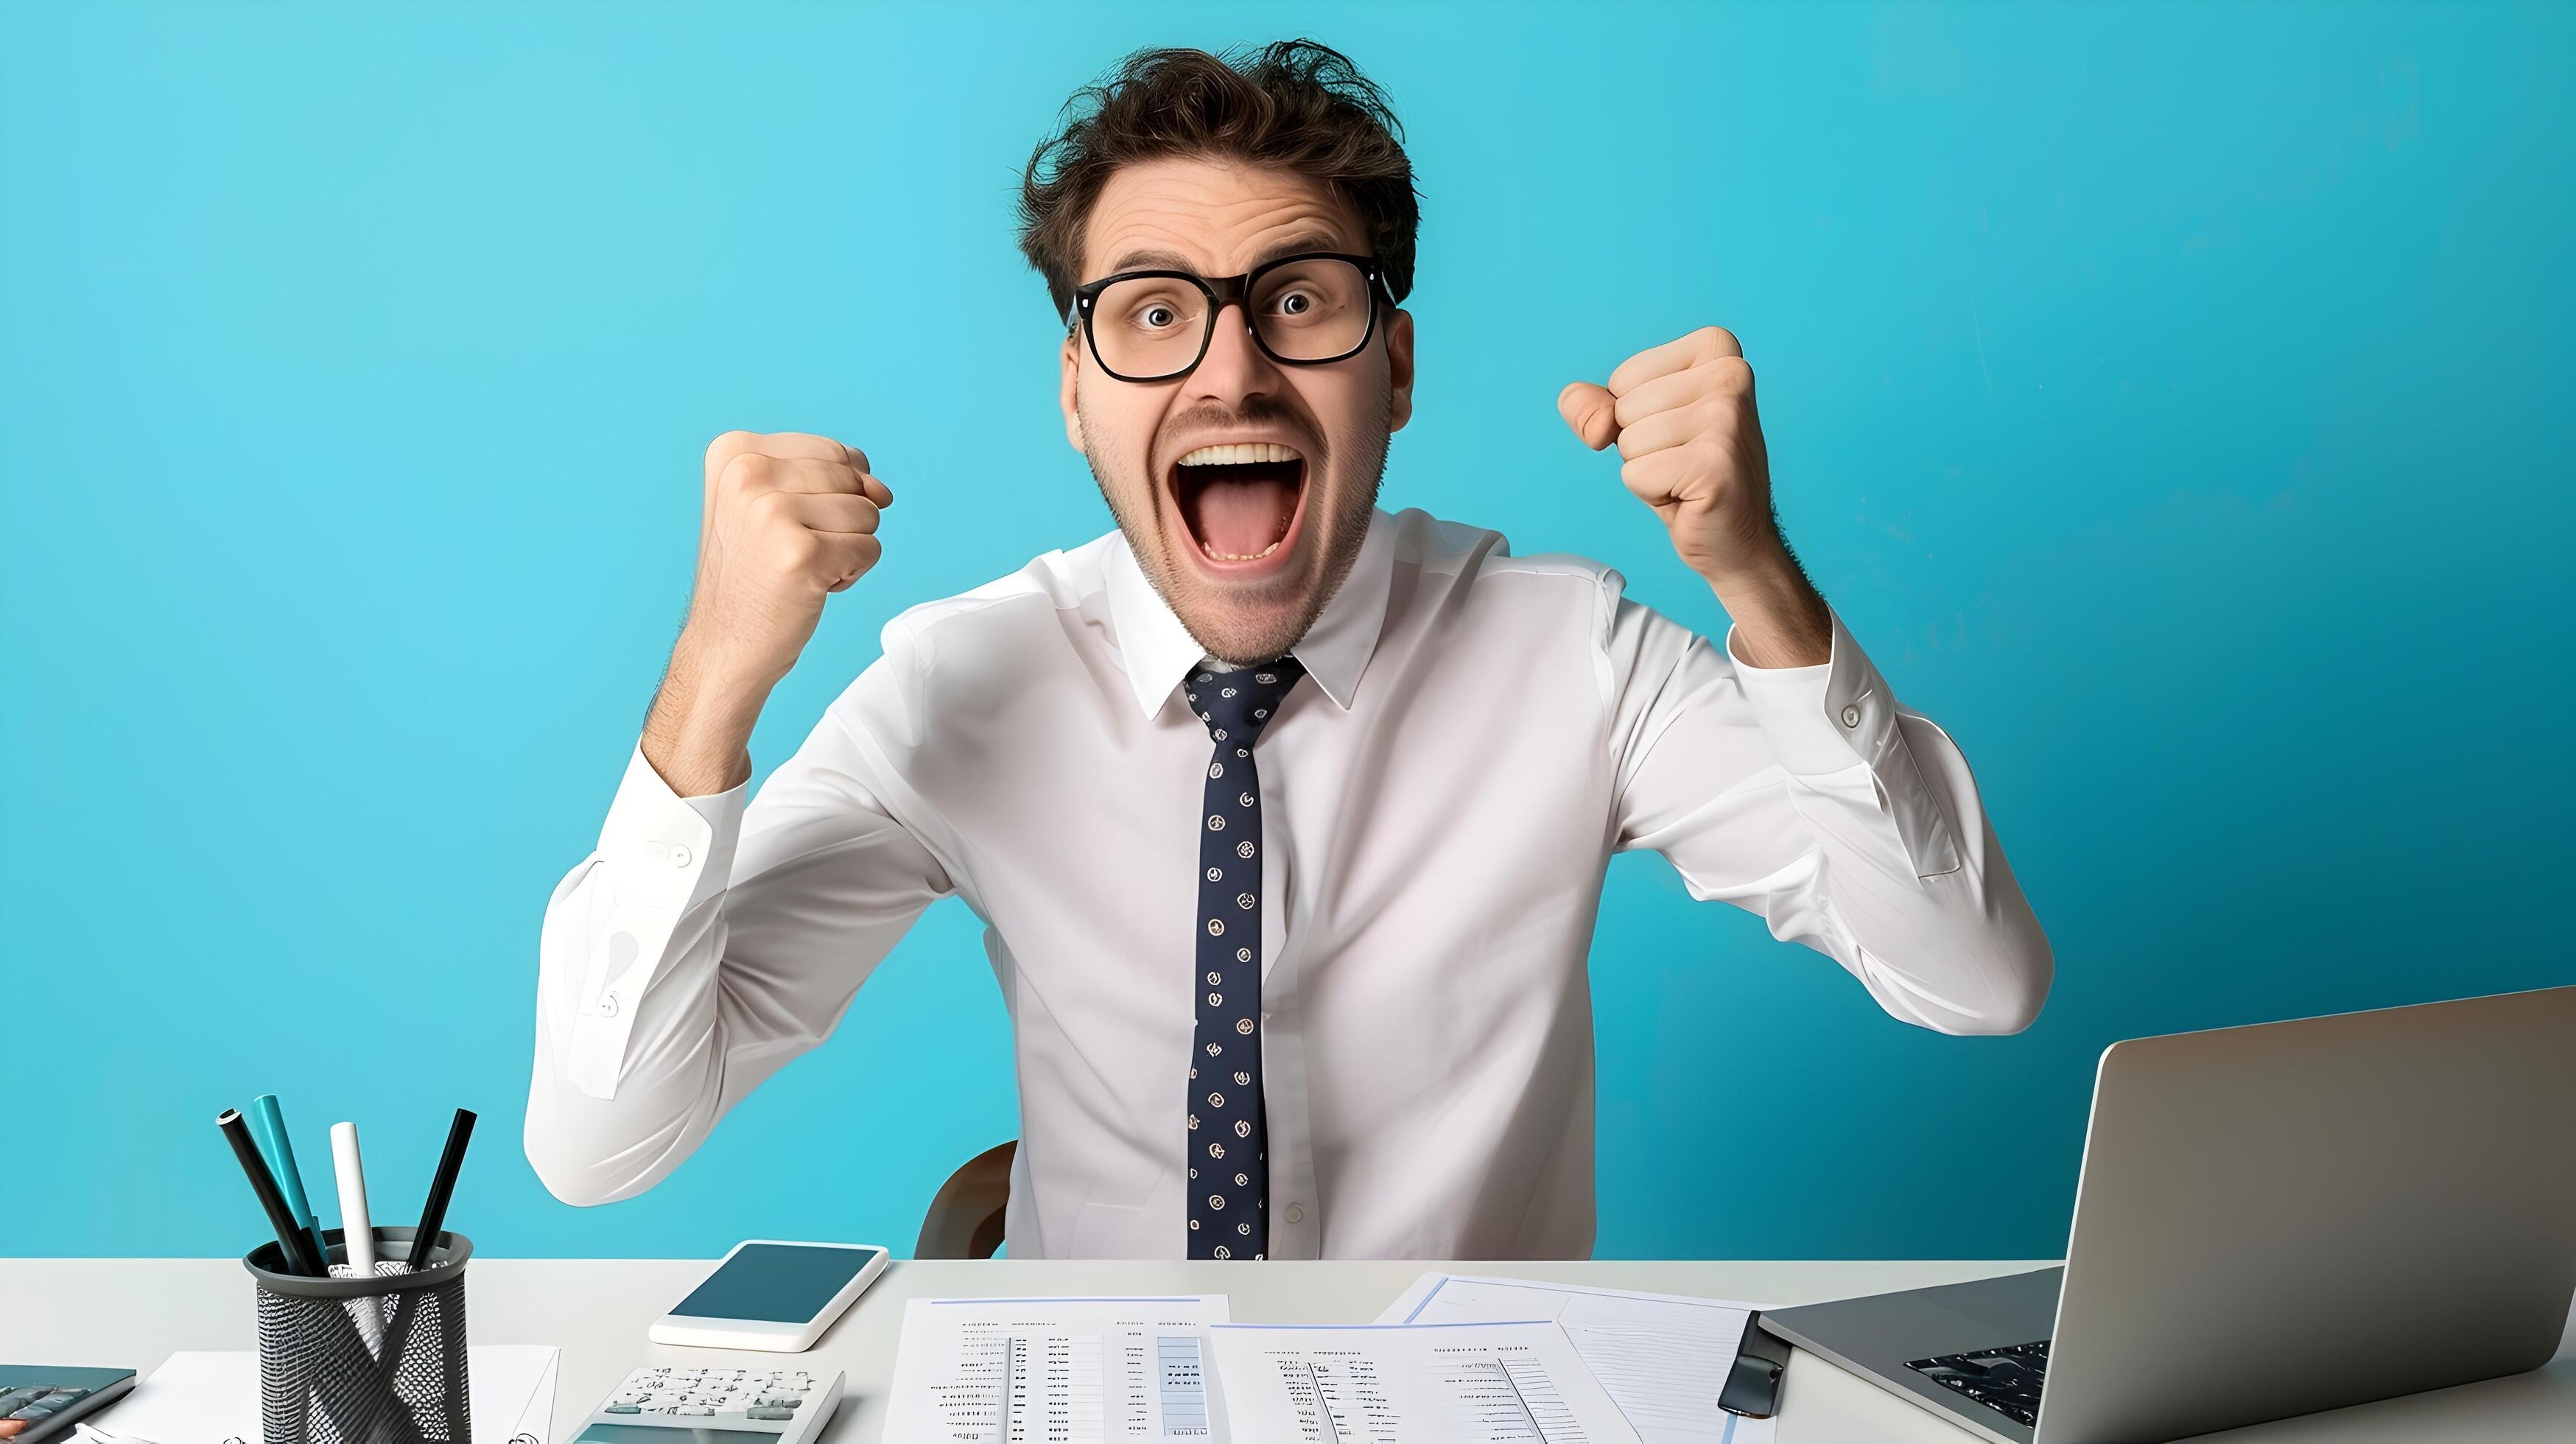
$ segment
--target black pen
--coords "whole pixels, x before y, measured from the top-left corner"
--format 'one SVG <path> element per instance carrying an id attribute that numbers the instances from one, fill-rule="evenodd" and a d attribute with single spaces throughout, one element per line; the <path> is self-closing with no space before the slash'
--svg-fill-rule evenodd
<path id="1" fill-rule="evenodd" d="M 418 1271 L 428 1267 L 434 1241 L 440 1234 L 452 1191 L 477 1115 L 460 1107 L 455 1113 L 448 1136 L 417 1226 L 408 1259 L 409 1269 Z"/>
<path id="2" fill-rule="evenodd" d="M 447 1206 L 477 1114 L 459 1107 L 455 1115 L 420 1218 L 406 1263 L 414 1273 L 427 1267 L 435 1239 L 440 1235 Z M 396 1293 L 388 1341 L 379 1362 L 379 1376 L 390 1384 L 410 1346 L 410 1338 L 418 1315 L 427 1304 L 417 1290 Z"/>
<path id="3" fill-rule="evenodd" d="M 313 1255 L 310 1237 L 287 1204 L 275 1178 L 260 1153 L 239 1110 L 228 1108 L 218 1115 L 217 1124 L 226 1137 L 269 1218 L 280 1246 L 287 1272 L 318 1277 L 328 1277 L 327 1267 Z"/>

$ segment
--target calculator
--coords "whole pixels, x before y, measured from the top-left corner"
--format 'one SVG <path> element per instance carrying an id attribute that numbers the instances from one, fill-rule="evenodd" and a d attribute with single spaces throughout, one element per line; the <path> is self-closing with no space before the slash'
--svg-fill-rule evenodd
<path id="1" fill-rule="evenodd" d="M 845 1376 L 836 1370 L 827 1377 L 793 1368 L 662 1365 L 636 1368 L 595 1408 L 571 1444 L 804 1444 L 818 1436 L 841 1400 Z"/>

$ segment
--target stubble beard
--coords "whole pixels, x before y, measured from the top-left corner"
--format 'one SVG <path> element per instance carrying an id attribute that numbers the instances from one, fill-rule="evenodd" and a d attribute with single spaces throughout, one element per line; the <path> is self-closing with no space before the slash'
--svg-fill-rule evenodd
<path id="1" fill-rule="evenodd" d="M 1231 667 L 1249 666 L 1285 655 L 1306 635 L 1346 579 L 1364 545 L 1381 489 L 1391 436 L 1392 394 L 1389 388 L 1379 423 L 1360 433 L 1327 440 L 1326 466 L 1367 478 L 1365 486 L 1344 487 L 1321 533 L 1328 548 L 1321 572 L 1298 604 L 1285 612 L 1234 607 L 1222 595 L 1211 595 L 1182 559 L 1168 555 L 1159 527 L 1161 481 L 1147 476 L 1135 491 L 1144 498 L 1149 515 L 1134 517 L 1120 501 L 1121 492 L 1102 471 L 1076 396 L 1077 422 L 1082 428 L 1086 463 L 1146 578 L 1208 655 Z M 1309 507 L 1337 491 L 1310 474 L 1307 480 Z M 1182 546 L 1197 545 L 1184 526 L 1173 541 Z M 1303 525 L 1313 534 L 1318 517 L 1310 512 Z M 1280 585 L 1300 586 L 1297 576 L 1280 577 Z"/>

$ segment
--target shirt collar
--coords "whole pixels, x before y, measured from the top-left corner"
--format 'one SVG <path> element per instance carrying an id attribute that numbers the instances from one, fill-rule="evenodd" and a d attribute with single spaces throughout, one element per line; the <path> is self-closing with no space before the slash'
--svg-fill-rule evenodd
<path id="1" fill-rule="evenodd" d="M 1353 706 L 1357 685 L 1380 636 L 1391 586 L 1394 557 L 1393 517 L 1381 508 L 1373 508 L 1367 532 L 1351 570 L 1308 632 L 1291 650 L 1320 688 L 1344 711 Z M 1199 665 L 1206 652 L 1143 573 L 1122 531 L 1113 535 L 1104 563 L 1105 587 L 1112 629 L 1138 706 L 1148 719 L 1158 714 L 1189 670 Z"/>

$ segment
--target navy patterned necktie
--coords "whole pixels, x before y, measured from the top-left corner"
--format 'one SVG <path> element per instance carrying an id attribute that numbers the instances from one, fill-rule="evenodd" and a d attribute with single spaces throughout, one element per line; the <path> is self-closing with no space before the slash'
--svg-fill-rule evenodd
<path id="1" fill-rule="evenodd" d="M 1266 1148 L 1260 1020 L 1263 842 L 1255 743 L 1285 694 L 1305 671 L 1292 657 L 1238 670 L 1193 672 L 1185 696 L 1214 741 L 1199 824 L 1200 864 L 1195 932 L 1197 1017 L 1187 1105 L 1188 1257 L 1195 1259 L 1265 1258 L 1267 1245 Z"/>

